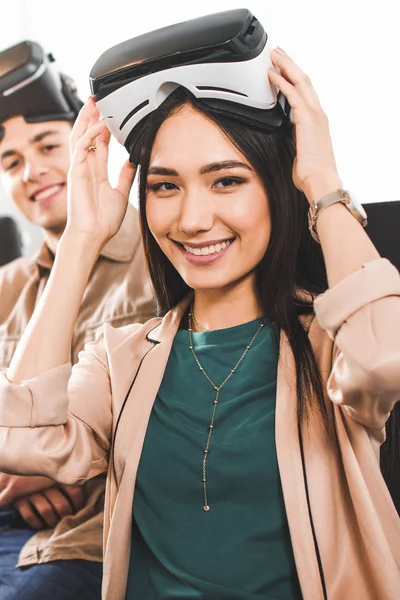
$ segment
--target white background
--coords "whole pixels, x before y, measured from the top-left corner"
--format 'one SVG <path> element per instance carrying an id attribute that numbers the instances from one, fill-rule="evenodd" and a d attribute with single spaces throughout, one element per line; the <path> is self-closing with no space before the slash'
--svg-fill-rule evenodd
<path id="1" fill-rule="evenodd" d="M 26 38 L 37 41 L 56 57 L 59 69 L 75 78 L 82 100 L 90 95 L 88 77 L 91 67 L 102 52 L 111 46 L 144 32 L 176 22 L 221 10 L 248 7 L 263 24 L 272 43 L 280 46 L 291 55 L 311 78 L 329 118 L 339 172 L 346 188 L 350 188 L 363 203 L 400 200 L 400 36 L 398 32 L 398 16 L 399 4 L 397 0 L 339 0 L 327 2 L 323 0 L 204 0 L 200 2 L 171 0 L 140 1 L 116 0 L 15 0 L 0 0 L 1 29 L 0 42 L 1 50 Z M 27 233 L 25 252 L 30 253 L 39 243 L 38 234 L 23 220 L 19 222 Z M 112 152 L 111 177 L 115 177 L 119 163 L 124 157 L 124 150 L 114 145 Z M 0 214 L 16 214 L 11 204 L 0 189 Z"/>

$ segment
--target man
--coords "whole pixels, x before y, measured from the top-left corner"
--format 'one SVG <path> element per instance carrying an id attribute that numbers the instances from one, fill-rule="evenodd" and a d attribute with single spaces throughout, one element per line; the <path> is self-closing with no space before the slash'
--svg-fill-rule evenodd
<path id="1" fill-rule="evenodd" d="M 0 368 L 6 368 L 49 278 L 59 240 L 66 226 L 67 214 L 67 174 L 69 166 L 69 138 L 73 122 L 81 105 L 69 80 L 57 73 L 39 45 L 31 42 L 24 42 L 0 53 L 0 177 L 4 188 L 22 214 L 43 231 L 44 244 L 34 258 L 20 258 L 0 268 Z M 0 474 L 0 599 L 5 600 L 98 600 L 101 594 L 102 526 L 105 478 L 97 478 L 80 487 L 60 485 L 44 477 L 23 477 Z M 79 352 L 87 341 L 92 341 L 105 321 L 117 327 L 133 322 L 143 322 L 154 315 L 154 303 L 146 272 L 136 211 L 130 206 L 120 231 L 103 249 L 93 270 L 84 296 L 76 326 L 70 360 L 75 363 Z"/>

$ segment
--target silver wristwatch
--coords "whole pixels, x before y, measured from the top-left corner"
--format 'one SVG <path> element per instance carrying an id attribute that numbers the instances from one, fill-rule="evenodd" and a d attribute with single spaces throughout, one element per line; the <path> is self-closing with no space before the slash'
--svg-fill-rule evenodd
<path id="1" fill-rule="evenodd" d="M 323 210 L 338 202 L 342 202 L 351 213 L 364 228 L 367 224 L 367 215 L 361 203 L 355 199 L 355 197 L 345 190 L 339 189 L 325 196 L 317 202 L 310 206 L 308 217 L 309 228 L 312 236 L 317 242 L 320 242 L 316 229 L 316 222 L 319 215 Z"/>

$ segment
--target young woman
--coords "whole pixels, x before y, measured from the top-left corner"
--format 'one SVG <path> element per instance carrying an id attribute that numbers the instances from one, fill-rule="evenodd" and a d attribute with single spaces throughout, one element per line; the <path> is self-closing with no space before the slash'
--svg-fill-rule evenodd
<path id="1" fill-rule="evenodd" d="M 64 483 L 77 483 L 108 470 L 105 522 L 104 598 L 108 600 L 197 598 L 205 600 L 306 599 L 396 600 L 400 587 L 400 523 L 379 470 L 379 445 L 384 441 L 384 425 L 400 391 L 400 278 L 397 269 L 380 257 L 363 229 L 343 203 L 334 203 L 320 213 L 315 224 L 321 247 L 312 240 L 307 225 L 307 208 L 343 186 L 335 165 L 327 121 L 309 79 L 281 49 L 274 50 L 270 81 L 284 93 L 293 108 L 296 148 L 285 133 L 264 133 L 228 116 L 211 117 L 203 105 L 179 89 L 150 119 L 136 162 L 140 167 L 140 210 L 146 253 L 162 317 L 120 329 L 106 327 L 97 342 L 88 345 L 71 373 L 69 354 L 73 325 L 89 273 L 102 246 L 114 235 L 123 219 L 135 168 L 125 163 L 116 189 L 110 187 L 107 177 L 108 134 L 91 100 L 83 109 L 73 132 L 68 226 L 60 242 L 51 279 L 0 387 L 1 471 L 46 475 Z M 317 263 L 322 248 L 329 290 Z"/>

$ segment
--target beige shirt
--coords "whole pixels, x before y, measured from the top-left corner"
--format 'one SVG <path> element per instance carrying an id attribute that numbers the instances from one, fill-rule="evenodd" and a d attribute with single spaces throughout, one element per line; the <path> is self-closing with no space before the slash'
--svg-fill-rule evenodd
<path id="1" fill-rule="evenodd" d="M 276 408 L 276 448 L 284 498 L 296 566 L 304 600 L 398 600 L 400 587 L 400 521 L 379 469 L 379 446 L 384 440 L 384 425 L 394 404 L 400 397 L 400 273 L 384 258 L 368 263 L 330 289 L 315 301 L 316 317 L 303 320 L 315 353 L 326 389 L 326 403 L 331 429 L 329 437 L 319 411 L 311 411 L 308 422 L 298 427 L 294 358 L 286 337 L 282 333 L 278 368 Z M 39 471 L 64 483 L 81 482 L 107 471 L 104 527 L 105 545 L 103 600 L 125 600 L 130 552 L 133 501 L 136 475 L 149 418 L 167 363 L 174 337 L 188 304 L 187 298 L 162 319 L 154 318 L 143 326 L 133 325 L 118 329 L 105 325 L 101 336 L 82 353 L 77 365 L 60 365 L 20 384 L 9 383 L 5 373 L 0 373 L 0 469 L 27 474 Z"/>
<path id="2" fill-rule="evenodd" d="M 146 271 L 136 210 L 130 207 L 119 232 L 104 248 L 92 272 L 85 292 L 75 328 L 70 362 L 76 363 L 84 344 L 93 340 L 105 322 L 117 327 L 131 323 L 145 322 L 154 315 L 155 304 Z M 87 499 L 86 506 L 75 515 L 63 518 L 54 529 L 43 530 L 36 534 L 25 544 L 20 555 L 19 566 L 66 559 L 83 559 L 102 562 L 103 553 L 102 540 L 105 476 L 101 475 L 85 484 Z M 45 243 L 36 257 L 18 259 L 0 268 L 0 369 L 7 368 L 20 338 L 46 285 L 53 263 L 53 257 Z"/>

